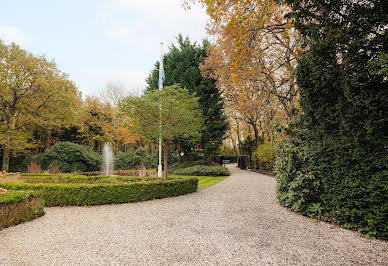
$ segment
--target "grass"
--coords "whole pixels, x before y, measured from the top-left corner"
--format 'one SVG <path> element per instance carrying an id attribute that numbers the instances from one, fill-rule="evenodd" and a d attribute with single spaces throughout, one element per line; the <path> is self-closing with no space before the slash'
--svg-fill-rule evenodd
<path id="1" fill-rule="evenodd" d="M 198 177 L 197 177 L 199 181 L 198 186 L 198 190 L 201 190 L 214 185 L 222 181 L 228 177 L 229 176 L 219 176 L 215 177 L 205 176 L 200 176 Z"/>

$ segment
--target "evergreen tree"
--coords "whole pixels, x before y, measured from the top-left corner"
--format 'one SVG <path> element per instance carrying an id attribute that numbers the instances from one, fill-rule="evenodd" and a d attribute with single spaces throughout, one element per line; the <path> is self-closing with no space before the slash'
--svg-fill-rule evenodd
<path id="1" fill-rule="evenodd" d="M 166 79 L 163 85 L 167 86 L 179 84 L 184 88 L 188 89 L 190 93 L 198 97 L 199 104 L 202 111 L 204 122 L 204 127 L 201 133 L 201 145 L 208 157 L 213 153 L 218 150 L 222 143 L 223 137 L 227 130 L 228 125 L 224 111 L 224 104 L 219 91 L 215 84 L 215 80 L 203 78 L 199 69 L 199 65 L 203 63 L 205 58 L 209 42 L 205 39 L 201 45 L 190 42 L 189 38 L 183 38 L 181 34 L 177 38 L 177 46 L 173 44 L 170 46 L 169 50 L 165 55 L 163 61 Z M 158 89 L 159 67 L 159 62 L 156 62 L 155 67 L 149 75 L 146 81 L 148 85 L 146 92 Z M 193 147 L 189 140 L 179 139 L 178 141 L 183 149 L 188 150 Z"/>
<path id="2" fill-rule="evenodd" d="M 297 82 L 300 88 L 300 96 L 301 114 L 291 127 L 291 138 L 282 145 L 278 152 L 278 197 L 284 205 L 308 215 L 335 222 L 373 236 L 388 238 L 388 197 L 388 181 L 387 176 L 388 156 L 387 147 L 388 117 L 387 108 L 388 104 L 387 77 L 382 62 L 387 51 L 387 38 L 385 34 L 387 23 L 387 6 L 384 0 L 368 1 L 331 0 L 326 1 L 288 0 L 293 10 L 289 16 L 304 38 L 307 48 L 297 68 Z"/>

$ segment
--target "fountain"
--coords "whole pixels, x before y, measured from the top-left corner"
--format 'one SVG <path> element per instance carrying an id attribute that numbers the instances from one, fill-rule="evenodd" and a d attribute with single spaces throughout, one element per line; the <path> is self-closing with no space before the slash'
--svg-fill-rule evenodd
<path id="1" fill-rule="evenodd" d="M 105 143 L 103 149 L 103 169 L 106 176 L 112 176 L 114 157 L 114 153 L 113 155 L 112 147 L 110 143 Z"/>

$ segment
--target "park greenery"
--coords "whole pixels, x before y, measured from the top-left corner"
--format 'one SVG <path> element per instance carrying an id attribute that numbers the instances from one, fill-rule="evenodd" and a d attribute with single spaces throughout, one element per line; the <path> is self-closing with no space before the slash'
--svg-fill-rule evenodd
<path id="1" fill-rule="evenodd" d="M 163 179 L 167 180 L 169 146 L 173 144 L 175 139 L 185 139 L 194 144 L 199 141 L 202 124 L 202 118 L 197 98 L 191 95 L 187 89 L 183 89 L 178 85 L 166 86 L 161 90 L 155 90 L 147 93 L 141 97 L 129 97 L 124 100 L 121 105 L 122 113 L 131 117 L 131 122 L 130 129 L 152 142 L 157 143 L 160 136 L 163 141 L 164 165 L 164 170 Z"/>
<path id="2" fill-rule="evenodd" d="M 3 170 L 37 172 L 23 175 L 15 182 L 2 182 L 1 186 L 10 190 L 38 191 L 48 205 L 84 205 L 129 202 L 184 194 L 197 190 L 198 179 L 202 188 L 220 181 L 231 173 L 227 169 L 214 163 L 217 156 L 234 161 L 240 154 L 249 158 L 249 166 L 265 173 L 276 174 L 278 200 L 283 206 L 307 216 L 335 223 L 373 237 L 388 239 L 388 181 L 387 124 L 388 120 L 387 69 L 386 6 L 384 0 L 365 1 L 331 0 L 326 1 L 292 0 L 280 1 L 182 0 L 188 9 L 193 2 L 202 3 L 210 18 L 207 29 L 212 41 L 193 42 L 179 34 L 162 58 L 166 77 L 163 88 L 159 88 L 159 60 L 146 78 L 147 87 L 143 93 L 129 92 L 121 81 L 108 81 L 98 97 L 83 96 L 67 75 L 59 70 L 54 62 L 31 53 L 14 44 L 7 45 L 0 40 L 0 155 Z M 163 179 L 138 176 L 117 177 L 58 174 L 62 173 L 99 171 L 102 163 L 101 151 L 105 142 L 111 143 L 115 153 L 114 168 L 124 170 L 156 169 L 158 162 L 158 146 L 160 136 L 162 140 L 164 170 Z M 27 193 L 17 197 L 22 201 L 29 197 Z M 44 170 L 55 176 L 41 174 Z"/>
<path id="3" fill-rule="evenodd" d="M 185 153 L 191 153 L 198 145 L 205 154 L 205 158 L 209 158 L 217 152 L 221 146 L 224 135 L 228 128 L 228 123 L 224 111 L 224 100 L 222 99 L 220 90 L 216 87 L 214 79 L 204 77 L 200 71 L 199 66 L 204 63 L 210 43 L 206 39 L 201 44 L 191 43 L 189 37 L 183 38 L 182 34 L 177 36 L 177 45 L 171 44 L 168 51 L 163 58 L 163 63 L 166 74 L 167 73 L 164 85 L 167 86 L 178 84 L 183 88 L 187 89 L 191 95 L 197 97 L 199 106 L 203 119 L 203 126 L 200 132 L 200 138 L 198 143 L 194 143 L 189 139 L 175 139 L 175 143 L 179 145 L 180 150 Z M 147 78 L 147 84 L 146 93 L 158 89 L 159 69 L 160 62 L 157 61 L 154 68 Z"/>
<path id="4" fill-rule="evenodd" d="M 216 40 L 209 48 L 205 63 L 200 67 L 204 75 L 216 79 L 216 84 L 222 91 L 230 124 L 228 137 L 235 153 L 244 153 L 253 159 L 251 165 L 268 171 L 276 157 L 277 187 L 277 196 L 281 204 L 305 215 L 336 223 L 374 237 L 388 238 L 387 219 L 388 215 L 387 142 L 387 80 L 386 9 L 383 1 L 355 1 L 337 0 L 320 2 L 307 0 L 263 1 L 199 0 L 185 2 L 200 2 L 205 6 L 210 17 L 209 32 Z M 276 144 L 276 156 L 272 156 L 271 145 L 262 143 Z"/>
<path id="5" fill-rule="evenodd" d="M 197 165 L 195 166 L 194 166 L 183 168 L 178 169 L 174 171 L 174 174 L 188 176 L 230 176 L 230 172 L 227 168 L 220 166 L 215 166 L 217 165 L 212 166 L 204 165 Z"/>
<path id="6" fill-rule="evenodd" d="M 37 174 L 33 175 L 24 175 L 13 180 L 0 182 L 2 187 L 11 190 L 34 191 L 39 192 L 46 206 L 85 205 L 93 205 L 135 202 L 174 196 L 185 194 L 196 191 L 198 184 L 198 179 L 194 177 L 173 177 L 163 182 L 160 178 L 149 178 L 145 177 L 141 178 L 137 177 L 116 177 L 96 176 L 92 177 L 79 175 L 52 175 Z"/>

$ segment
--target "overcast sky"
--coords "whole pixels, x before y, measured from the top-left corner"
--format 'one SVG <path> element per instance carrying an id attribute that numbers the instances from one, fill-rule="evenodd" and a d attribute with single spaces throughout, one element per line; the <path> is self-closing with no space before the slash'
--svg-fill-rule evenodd
<path id="1" fill-rule="evenodd" d="M 54 60 L 62 71 L 68 73 L 84 95 L 95 95 L 98 90 L 104 87 L 105 83 L 110 80 L 124 82 L 127 88 L 135 90 L 144 89 L 145 83 L 144 79 L 160 56 L 160 42 L 165 42 L 164 50 L 167 50 L 166 44 L 170 44 L 179 33 L 198 41 L 206 37 L 205 27 L 207 22 L 207 17 L 204 9 L 200 6 L 196 6 L 187 11 L 182 8 L 182 0 L 45 0 L 1 0 L 0 33 L 0 39 L 8 43 L 13 41 L 37 55 L 44 55 L 49 59 Z"/>

